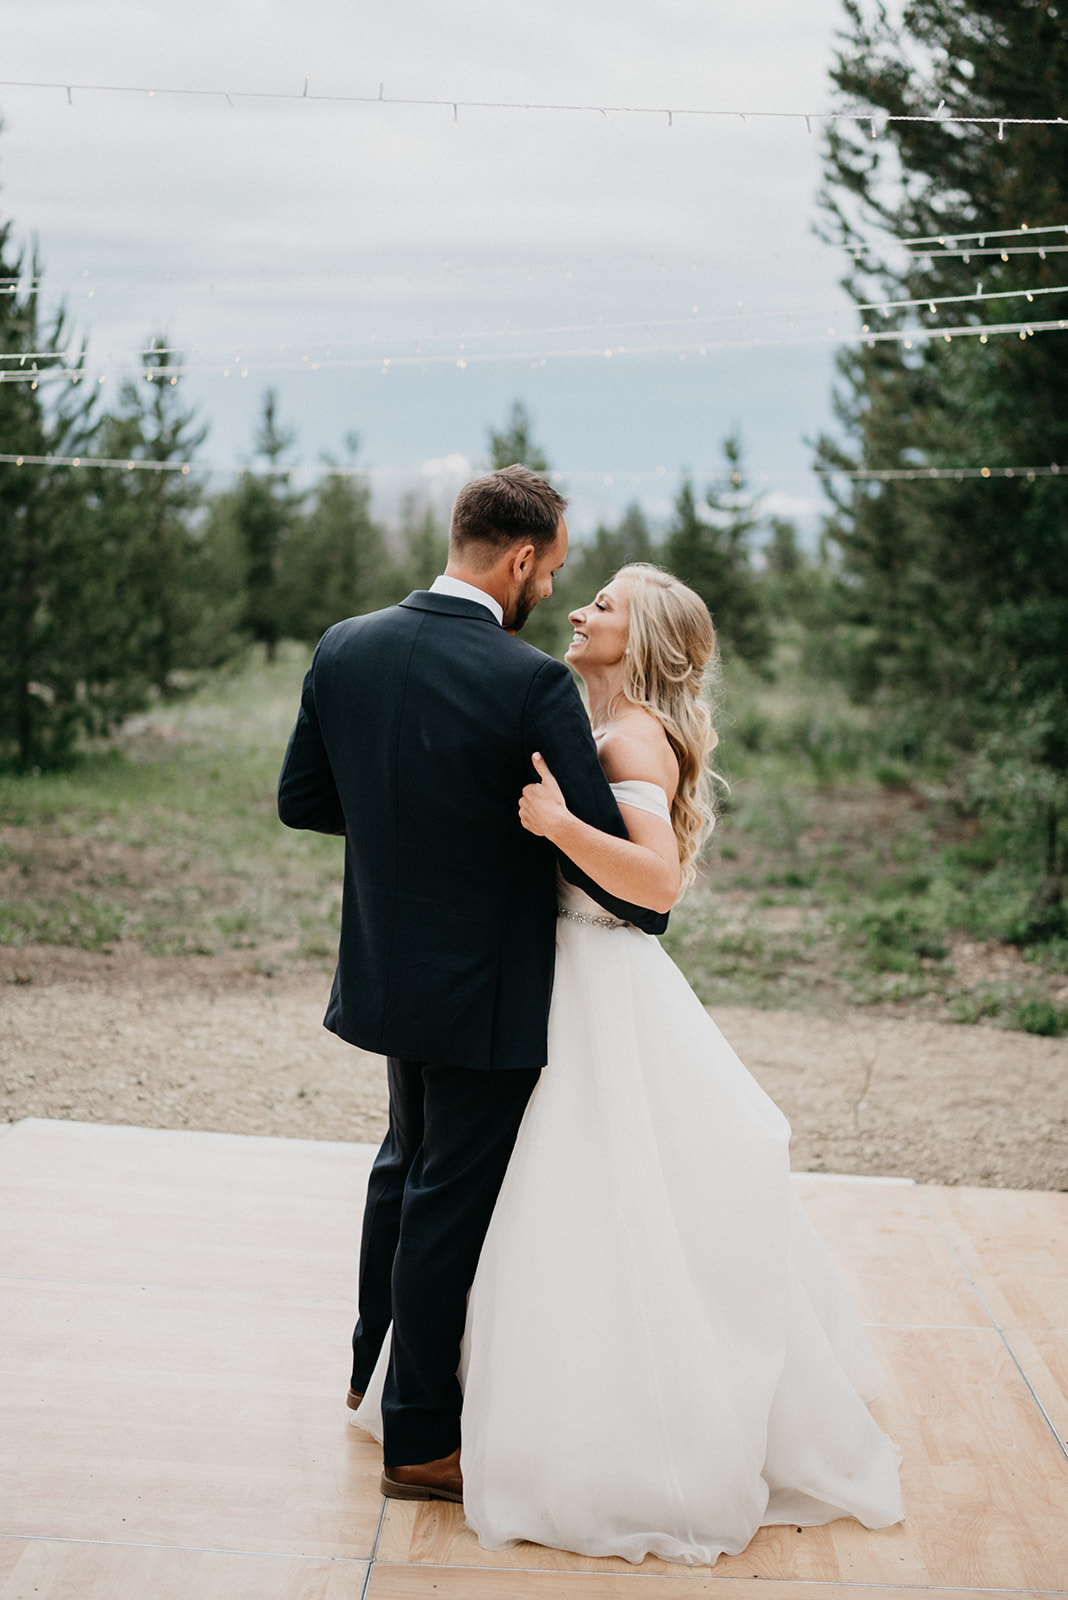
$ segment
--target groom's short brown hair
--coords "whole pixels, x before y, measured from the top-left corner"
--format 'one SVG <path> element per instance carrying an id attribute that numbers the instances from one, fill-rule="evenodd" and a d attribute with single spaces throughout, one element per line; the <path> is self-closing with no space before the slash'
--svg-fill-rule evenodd
<path id="1" fill-rule="evenodd" d="M 453 507 L 450 529 L 450 552 L 464 557 L 478 567 L 491 565 L 498 555 L 518 544 L 531 544 L 539 557 L 553 542 L 567 501 L 542 476 L 526 466 L 514 464 L 469 482 L 460 492 Z"/>

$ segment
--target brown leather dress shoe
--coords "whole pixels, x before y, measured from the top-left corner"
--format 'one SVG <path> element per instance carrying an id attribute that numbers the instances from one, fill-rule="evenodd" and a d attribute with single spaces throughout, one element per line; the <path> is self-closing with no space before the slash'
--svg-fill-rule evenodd
<path id="1" fill-rule="evenodd" d="M 364 1396 L 362 1392 L 357 1391 L 350 1387 L 348 1391 L 346 1403 L 350 1409 L 356 1410 L 362 1402 Z"/>
<path id="2" fill-rule="evenodd" d="M 463 1485 L 460 1464 L 460 1452 L 459 1448 L 448 1456 L 430 1462 L 390 1467 L 383 1470 L 380 1481 L 380 1491 L 385 1497 L 403 1500 L 442 1500 L 463 1503 Z"/>

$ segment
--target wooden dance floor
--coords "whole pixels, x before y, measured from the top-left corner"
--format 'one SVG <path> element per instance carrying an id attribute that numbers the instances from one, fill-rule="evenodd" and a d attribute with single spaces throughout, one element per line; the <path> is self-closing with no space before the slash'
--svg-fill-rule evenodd
<path id="1" fill-rule="evenodd" d="M 711 1569 L 591 1560 L 527 1544 L 504 1554 L 481 1553 L 457 1506 L 384 1503 L 378 1493 L 379 1447 L 348 1423 L 344 1404 L 358 1234 L 370 1147 L 29 1120 L 0 1133 L 0 1278 L 3 1330 L 0 1385 L 0 1597 L 4 1600 L 462 1600 L 816 1600 L 889 1599 L 937 1589 L 942 1597 L 1068 1592 L 1068 1194 L 918 1187 L 909 1182 L 798 1176 L 798 1190 L 845 1273 L 891 1379 L 876 1416 L 902 1446 L 906 1524 L 875 1534 L 846 1519 L 819 1530 L 765 1529 L 746 1552 Z"/>

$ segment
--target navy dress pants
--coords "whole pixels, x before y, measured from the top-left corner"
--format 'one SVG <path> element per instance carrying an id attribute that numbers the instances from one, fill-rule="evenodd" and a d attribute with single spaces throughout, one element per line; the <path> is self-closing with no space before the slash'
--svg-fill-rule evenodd
<path id="1" fill-rule="evenodd" d="M 527 1102 L 541 1074 L 535 1069 L 483 1071 L 389 1058 L 390 1127 L 370 1173 L 364 1217 L 359 1276 L 359 1319 L 353 1337 L 352 1387 L 365 1391 L 391 1322 L 393 1326 L 391 1357 L 383 1394 L 384 1464 L 389 1467 L 440 1459 L 459 1447 L 462 1396 L 457 1376 L 469 1288 Z"/>

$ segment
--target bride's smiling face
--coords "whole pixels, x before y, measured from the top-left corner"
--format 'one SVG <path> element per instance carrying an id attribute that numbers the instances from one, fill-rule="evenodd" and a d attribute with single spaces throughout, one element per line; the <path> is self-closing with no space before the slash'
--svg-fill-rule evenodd
<path id="1" fill-rule="evenodd" d="M 604 670 L 621 664 L 626 647 L 629 625 L 629 609 L 627 601 L 627 585 L 615 579 L 601 591 L 590 604 L 571 612 L 568 619 L 574 630 L 574 636 L 564 658 L 583 675 L 593 669 Z"/>

